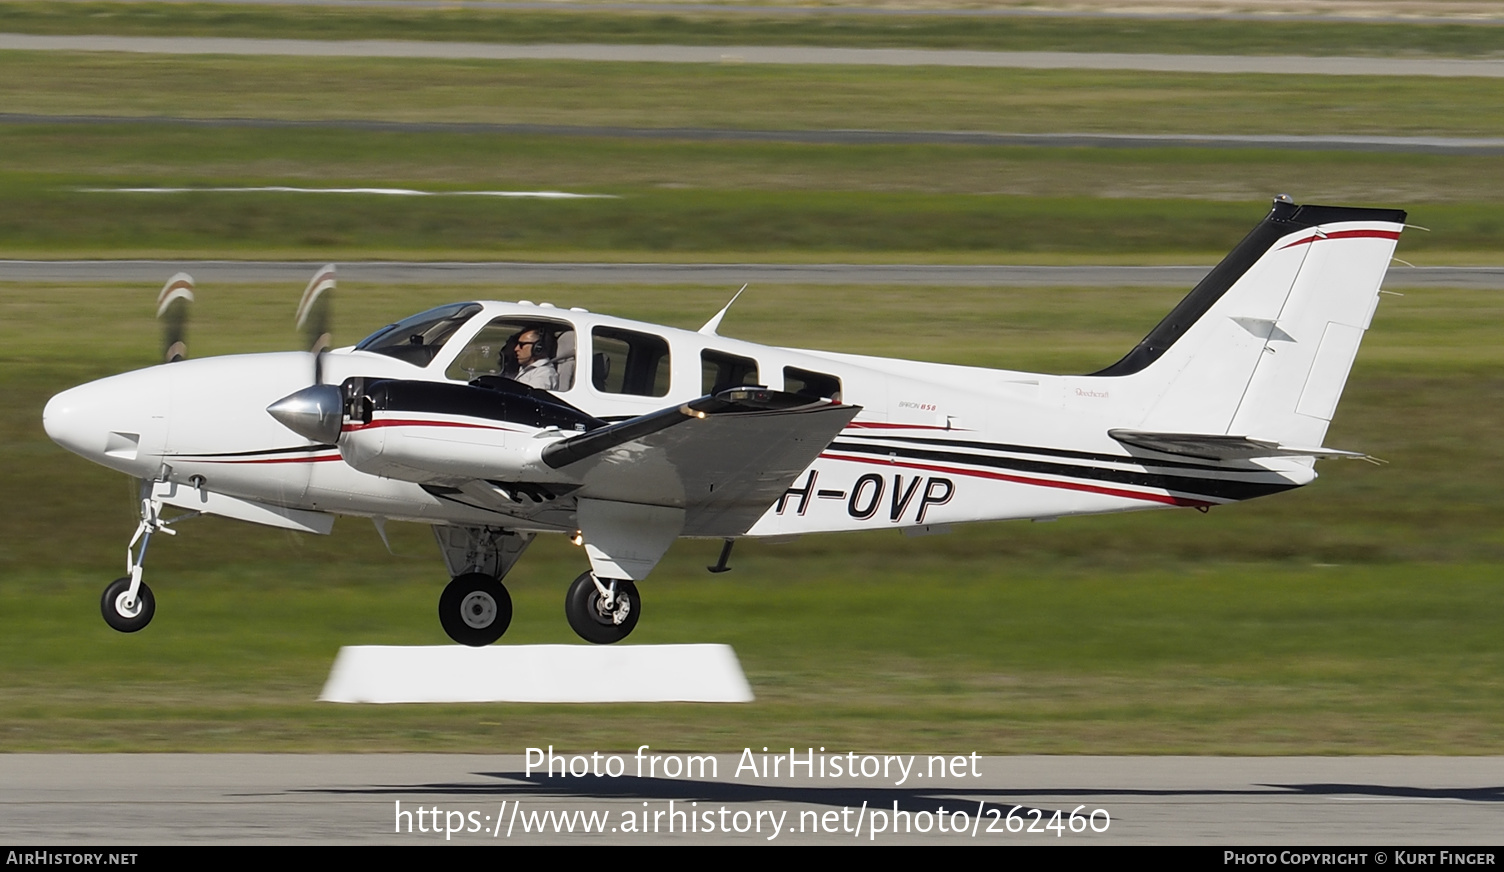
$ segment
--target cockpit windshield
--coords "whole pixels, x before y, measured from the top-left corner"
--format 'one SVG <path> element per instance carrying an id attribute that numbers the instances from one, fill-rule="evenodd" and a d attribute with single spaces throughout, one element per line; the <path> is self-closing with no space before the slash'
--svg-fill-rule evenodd
<path id="1" fill-rule="evenodd" d="M 431 309 L 382 328 L 360 342 L 355 349 L 390 356 L 420 366 L 425 366 L 432 361 L 444 344 L 457 329 L 483 309 L 478 303 L 457 303 Z"/>

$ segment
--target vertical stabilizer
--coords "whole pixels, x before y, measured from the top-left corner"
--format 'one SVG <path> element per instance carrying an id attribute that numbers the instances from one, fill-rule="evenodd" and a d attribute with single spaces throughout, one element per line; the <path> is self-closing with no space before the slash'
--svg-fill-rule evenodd
<path id="1" fill-rule="evenodd" d="M 1094 376 L 1119 378 L 1143 413 L 1134 426 L 1145 431 L 1240 435 L 1291 445 L 1320 446 L 1377 301 L 1378 291 L 1406 217 L 1403 211 L 1297 205 L 1281 197 L 1264 220 L 1127 356 Z"/>

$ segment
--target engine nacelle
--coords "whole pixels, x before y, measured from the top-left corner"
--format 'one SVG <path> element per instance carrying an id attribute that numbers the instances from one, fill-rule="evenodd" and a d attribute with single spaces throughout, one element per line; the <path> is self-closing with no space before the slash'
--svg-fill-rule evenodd
<path id="1" fill-rule="evenodd" d="M 280 401 L 268 410 L 286 425 L 310 439 L 336 443 L 345 462 L 366 474 L 422 484 L 454 484 L 479 478 L 500 481 L 568 481 L 572 479 L 541 461 L 544 448 L 560 439 L 601 428 L 606 423 L 568 405 L 551 394 L 502 378 L 486 377 L 467 385 L 413 380 L 350 378 L 339 386 L 311 386 Z"/>

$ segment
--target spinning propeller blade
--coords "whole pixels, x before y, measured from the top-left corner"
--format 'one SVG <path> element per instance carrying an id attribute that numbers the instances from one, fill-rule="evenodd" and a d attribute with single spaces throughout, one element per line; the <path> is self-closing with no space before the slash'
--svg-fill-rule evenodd
<path id="1" fill-rule="evenodd" d="M 332 297 L 336 282 L 334 264 L 325 266 L 314 275 L 304 292 L 297 311 L 297 327 L 304 332 L 306 346 L 314 357 L 314 384 L 321 384 L 321 357 L 323 352 L 329 348 L 332 341 Z"/>
<path id="2" fill-rule="evenodd" d="M 194 299 L 194 285 L 192 277 L 186 273 L 178 273 L 168 280 L 159 294 L 157 317 L 163 324 L 163 361 L 171 363 L 187 357 L 186 332 L 189 308 Z"/>
<path id="3" fill-rule="evenodd" d="M 306 345 L 313 359 L 313 384 L 277 401 L 266 409 L 270 415 L 294 432 L 317 443 L 331 445 L 337 443 L 343 422 L 343 395 L 340 386 L 322 384 L 322 358 L 332 342 L 332 293 L 336 285 L 335 266 L 331 264 L 322 268 L 313 276 L 304 292 L 297 311 L 297 327 L 304 332 Z"/>

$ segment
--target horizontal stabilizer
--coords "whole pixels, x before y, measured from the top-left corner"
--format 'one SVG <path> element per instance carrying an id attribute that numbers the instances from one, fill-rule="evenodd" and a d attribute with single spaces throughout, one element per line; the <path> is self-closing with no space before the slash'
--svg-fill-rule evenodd
<path id="1" fill-rule="evenodd" d="M 1125 445 L 1163 453 L 1217 461 L 1237 460 L 1274 457 L 1297 457 L 1365 459 L 1366 454 L 1321 447 L 1304 447 L 1283 445 L 1274 441 L 1254 439 L 1250 437 L 1216 434 L 1161 433 L 1118 429 L 1108 431 L 1110 437 Z"/>

